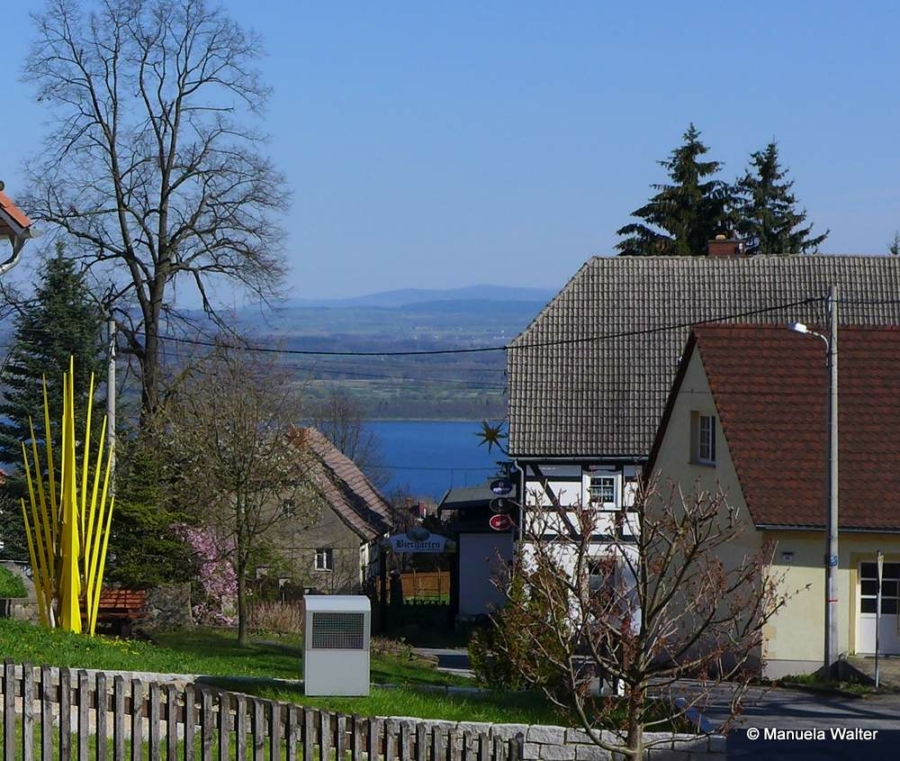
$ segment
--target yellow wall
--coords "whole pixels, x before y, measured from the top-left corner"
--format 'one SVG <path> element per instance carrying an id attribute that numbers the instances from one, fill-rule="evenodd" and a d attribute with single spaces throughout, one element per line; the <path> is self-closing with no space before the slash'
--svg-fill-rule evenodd
<path id="1" fill-rule="evenodd" d="M 825 532 L 772 531 L 765 534 L 777 541 L 776 562 L 773 566 L 774 573 L 785 573 L 785 588 L 790 594 L 800 589 L 772 623 L 768 657 L 774 659 L 823 661 L 824 639 Z M 845 533 L 839 534 L 839 561 L 837 579 L 839 652 L 853 654 L 857 649 L 858 575 L 859 563 L 863 561 L 875 562 L 877 550 L 884 550 L 886 562 L 900 562 L 900 537 L 883 534 Z M 792 564 L 784 563 L 784 553 L 793 552 Z"/>
<path id="2" fill-rule="evenodd" d="M 664 494 L 669 483 L 679 483 L 684 493 L 691 493 L 696 483 L 702 489 L 715 492 L 721 488 L 729 505 L 737 509 L 744 522 L 741 534 L 730 546 L 730 550 L 724 560 L 741 558 L 748 552 L 757 552 L 761 545 L 761 536 L 753 528 L 721 426 L 717 420 L 716 443 L 716 462 L 714 466 L 691 462 L 691 412 L 718 417 L 705 372 L 698 354 L 695 350 L 687 370 L 657 457 L 654 473 L 660 492 Z"/>
<path id="3" fill-rule="evenodd" d="M 767 626 L 763 656 L 767 664 L 766 672 L 773 676 L 814 670 L 822 665 L 824 653 L 824 565 L 825 543 L 824 531 L 757 531 L 752 525 L 721 425 L 717 425 L 716 466 L 691 463 L 691 412 L 718 416 L 699 354 L 695 351 L 688 367 L 657 457 L 655 473 L 663 490 L 668 482 L 678 482 L 686 493 L 697 483 L 704 489 L 722 488 L 730 505 L 738 508 L 747 519 L 746 527 L 739 540 L 731 544 L 723 560 L 735 562 L 747 552 L 757 550 L 765 539 L 777 541 L 772 573 L 785 576 L 782 592 L 792 596 L 787 605 Z M 856 653 L 858 599 L 857 594 L 857 573 L 860 560 L 874 561 L 878 549 L 884 550 L 887 562 L 900 562 L 900 535 L 842 533 L 840 537 L 838 584 L 839 653 Z M 793 553 L 789 563 L 785 553 Z"/>

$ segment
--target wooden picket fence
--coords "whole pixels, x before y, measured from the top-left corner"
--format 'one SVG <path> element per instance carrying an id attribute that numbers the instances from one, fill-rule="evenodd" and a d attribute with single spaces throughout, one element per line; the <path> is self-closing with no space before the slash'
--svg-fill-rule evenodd
<path id="1" fill-rule="evenodd" d="M 350 716 L 267 700 L 200 685 L 161 684 L 102 673 L 15 664 L 7 660 L 2 673 L 3 761 L 48 761 L 52 759 L 158 761 L 244 761 L 380 761 L 520 761 L 523 737 L 505 738 L 489 732 L 470 731 L 448 722 Z"/>

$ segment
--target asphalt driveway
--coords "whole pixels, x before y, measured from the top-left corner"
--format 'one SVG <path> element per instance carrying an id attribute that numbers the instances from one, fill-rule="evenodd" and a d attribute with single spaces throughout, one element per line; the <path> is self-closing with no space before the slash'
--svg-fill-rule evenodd
<path id="1" fill-rule="evenodd" d="M 818 759 L 840 760 L 900 758 L 900 696 L 894 695 L 854 698 L 821 695 L 791 690 L 776 689 L 768 690 L 754 689 L 747 697 L 744 712 L 727 738 L 728 759 L 751 758 L 798 761 Z M 724 698 L 717 706 L 715 698 L 703 713 L 715 722 L 728 716 Z"/>

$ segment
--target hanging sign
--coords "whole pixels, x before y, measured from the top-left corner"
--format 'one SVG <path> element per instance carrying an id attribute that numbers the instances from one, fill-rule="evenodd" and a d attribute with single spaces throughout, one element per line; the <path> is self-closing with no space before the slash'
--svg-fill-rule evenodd
<path id="1" fill-rule="evenodd" d="M 489 520 L 489 527 L 496 531 L 505 531 L 511 528 L 513 525 L 512 519 L 506 514 L 495 514 Z"/>
<path id="2" fill-rule="evenodd" d="M 491 482 L 490 487 L 494 495 L 503 496 L 510 494 L 513 489 L 513 485 L 512 482 L 506 479 L 497 479 Z"/>
<path id="3" fill-rule="evenodd" d="M 413 526 L 403 534 L 393 535 L 388 540 L 391 550 L 397 553 L 442 553 L 449 549 L 447 538 L 430 532 L 422 526 Z"/>
<path id="4" fill-rule="evenodd" d="M 498 497 L 491 500 L 489 505 L 490 510 L 495 513 L 507 513 L 515 505 L 511 500 Z"/>

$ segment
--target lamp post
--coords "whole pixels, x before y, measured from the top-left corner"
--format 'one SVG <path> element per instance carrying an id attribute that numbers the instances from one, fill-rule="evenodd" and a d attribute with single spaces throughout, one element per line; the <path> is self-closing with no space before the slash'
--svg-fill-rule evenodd
<path id="1" fill-rule="evenodd" d="M 829 329 L 827 336 L 810 330 L 802 323 L 790 323 L 789 328 L 796 332 L 812 335 L 821 339 L 826 345 L 829 376 L 828 433 L 829 445 L 827 491 L 826 551 L 824 558 L 826 579 L 825 590 L 825 649 L 824 666 L 829 673 L 838 658 L 838 601 L 837 586 L 838 548 L 838 348 L 837 287 L 830 286 L 826 303 L 828 315 Z"/>
<path id="2" fill-rule="evenodd" d="M 882 589 L 884 553 L 879 549 L 876 556 L 877 578 L 876 613 L 875 644 L 875 686 L 878 690 L 880 683 L 879 657 L 880 645 L 880 632 L 882 597 Z"/>

